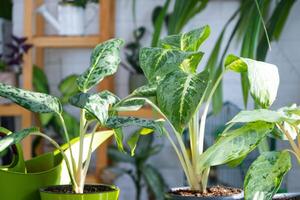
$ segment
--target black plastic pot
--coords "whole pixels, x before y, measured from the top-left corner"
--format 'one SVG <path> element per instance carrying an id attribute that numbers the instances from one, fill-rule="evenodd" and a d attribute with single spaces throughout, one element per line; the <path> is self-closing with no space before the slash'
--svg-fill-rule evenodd
<path id="1" fill-rule="evenodd" d="M 244 196 L 243 191 L 242 193 L 230 196 L 226 196 L 206 197 L 201 197 L 187 196 L 183 196 L 177 195 L 170 193 L 167 194 L 167 199 L 170 200 L 243 200 L 244 198 Z M 181 187 L 179 188 L 172 188 L 171 191 L 173 191 L 181 189 L 187 189 L 187 187 Z"/>
<path id="2" fill-rule="evenodd" d="M 284 193 L 280 194 L 276 194 L 273 198 L 273 200 L 300 200 L 300 193 Z"/>

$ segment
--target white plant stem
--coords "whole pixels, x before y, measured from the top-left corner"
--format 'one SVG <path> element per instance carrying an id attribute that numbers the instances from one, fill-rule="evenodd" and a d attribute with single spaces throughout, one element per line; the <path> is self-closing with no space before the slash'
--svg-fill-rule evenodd
<path id="1" fill-rule="evenodd" d="M 278 124 L 276 125 L 283 131 L 285 135 L 288 139 L 293 150 L 298 156 L 299 158 L 300 156 L 300 150 L 296 143 L 295 143 L 293 139 L 289 133 L 282 125 Z"/>

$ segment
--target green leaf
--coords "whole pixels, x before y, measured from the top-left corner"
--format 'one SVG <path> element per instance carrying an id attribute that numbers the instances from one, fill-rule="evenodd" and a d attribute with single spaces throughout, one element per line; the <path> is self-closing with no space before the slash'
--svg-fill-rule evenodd
<path id="1" fill-rule="evenodd" d="M 147 129 L 143 128 L 143 129 L 138 130 L 133 133 L 129 138 L 127 142 L 128 145 L 131 151 L 131 156 L 134 156 L 136 147 L 140 137 L 140 135 L 145 135 L 153 133 L 153 130 L 151 129 Z"/>
<path id="2" fill-rule="evenodd" d="M 266 152 L 261 155 L 253 162 L 248 171 L 245 178 L 244 182 L 245 200 L 259 199 L 262 200 L 271 200 L 273 196 L 278 190 L 281 184 L 283 178 L 286 173 L 290 170 L 291 166 L 291 159 L 289 153 L 286 151 L 282 151 L 280 152 Z"/>
<path id="3" fill-rule="evenodd" d="M 151 129 L 156 131 L 161 134 L 163 133 L 162 126 L 163 128 L 163 123 L 164 121 L 160 119 L 158 120 L 150 120 L 142 119 L 134 117 L 120 117 L 112 116 L 114 117 L 109 117 L 106 122 L 106 127 L 114 129 L 130 126 L 139 126 L 145 128 Z"/>
<path id="4" fill-rule="evenodd" d="M 136 99 L 127 99 L 123 101 L 121 101 L 115 105 L 112 109 L 116 111 L 136 111 L 143 107 L 143 106 L 145 103 L 145 101 L 144 100 Z"/>
<path id="5" fill-rule="evenodd" d="M 255 109 L 257 110 L 253 110 L 249 111 L 249 110 L 242 111 L 239 113 L 229 122 L 227 123 L 245 123 L 259 121 L 263 121 L 272 123 L 276 123 L 281 122 L 286 119 L 286 117 L 283 113 L 275 111 L 273 111 L 265 109 Z"/>
<path id="6" fill-rule="evenodd" d="M 33 81 L 32 83 L 35 91 L 37 92 L 49 94 L 50 93 L 48 80 L 47 77 L 42 69 L 35 65 L 33 67 Z"/>
<path id="7" fill-rule="evenodd" d="M 68 103 L 69 98 L 72 96 L 73 96 L 79 92 L 79 90 L 76 84 L 76 81 L 78 77 L 78 75 L 73 75 L 75 74 L 68 76 L 65 78 L 60 82 L 58 87 L 62 95 L 61 99 L 60 97 L 62 103 Z"/>
<path id="8" fill-rule="evenodd" d="M 279 76 L 277 67 L 275 65 L 246 58 L 240 58 L 236 56 L 231 55 L 227 57 L 225 64 L 225 68 L 228 70 L 232 70 L 236 72 L 240 72 L 245 73 L 245 66 L 247 66 L 247 73 L 250 86 L 250 90 L 251 94 L 256 102 L 263 108 L 267 108 L 271 106 L 274 101 L 276 97 L 279 84 Z"/>
<path id="9" fill-rule="evenodd" d="M 73 116 L 67 112 L 63 112 L 62 116 L 65 122 L 66 127 L 69 134 L 69 138 L 71 139 L 75 138 L 79 136 L 79 129 L 80 131 L 79 123 L 78 119 Z M 66 139 L 65 141 L 67 142 Z M 62 135 L 64 135 L 63 133 Z"/>
<path id="10" fill-rule="evenodd" d="M 119 55 L 120 51 L 120 47 L 124 44 L 123 40 L 119 39 L 112 39 L 107 41 L 96 46 L 92 53 L 91 58 L 91 62 L 90 66 L 83 74 L 78 77 L 77 82 L 78 87 L 80 91 L 85 92 L 95 85 L 97 84 L 107 76 L 109 76 L 113 74 L 117 71 L 118 66 L 120 62 L 120 57 Z"/>
<path id="11" fill-rule="evenodd" d="M 202 98 L 208 83 L 209 73 L 205 71 L 195 75 L 186 73 L 181 71 L 176 71 L 167 75 L 164 80 L 162 80 L 158 86 L 157 91 L 157 102 L 159 107 L 173 125 L 178 132 L 182 133 L 186 125 L 197 110 L 199 103 Z"/>
<path id="12" fill-rule="evenodd" d="M 194 56 L 199 57 L 198 54 L 199 55 L 203 56 L 201 52 L 184 52 L 179 50 L 175 50 L 159 48 L 142 48 L 140 52 L 139 61 L 144 73 L 150 84 L 157 81 L 162 79 L 169 73 L 174 71 L 178 71 L 181 67 L 181 65 L 185 59 L 186 60 L 190 59 Z"/>
<path id="13" fill-rule="evenodd" d="M 101 124 L 105 124 L 106 121 L 108 117 L 109 112 L 108 114 L 109 106 L 115 103 L 119 100 L 116 96 L 111 93 L 107 91 L 106 91 L 95 94 L 79 93 L 74 96 L 70 98 L 70 103 L 73 105 L 86 110 L 92 115 L 97 118 L 97 119 Z"/>
<path id="14" fill-rule="evenodd" d="M 134 90 L 131 95 L 136 97 L 138 96 L 145 97 L 149 97 L 156 96 L 157 84 L 149 84 L 142 86 Z"/>
<path id="15" fill-rule="evenodd" d="M 122 128 L 115 128 L 114 131 L 114 135 L 119 151 L 124 152 L 123 141 L 123 136 L 124 134 Z"/>
<path id="16" fill-rule="evenodd" d="M 165 183 L 163 179 L 161 174 L 152 166 L 148 164 L 143 167 L 142 172 L 146 182 L 149 188 L 154 195 L 157 200 L 164 200 L 165 190 Z"/>
<path id="17" fill-rule="evenodd" d="M 21 106 L 33 112 L 42 113 L 47 113 L 54 112 L 58 114 L 61 113 L 62 109 L 61 105 L 59 101 L 56 97 L 46 94 L 36 92 L 32 92 L 1 83 L 0 84 L 0 96 L 7 98 L 11 100 Z"/>
<path id="18" fill-rule="evenodd" d="M 8 135 L 1 139 L 0 140 L 0 152 L 4 151 L 5 149 L 11 145 L 16 144 L 20 142 L 31 133 L 39 131 L 39 129 L 35 127 L 31 127 L 31 128 L 24 129 L 20 131 L 14 132 Z"/>
<path id="19" fill-rule="evenodd" d="M 109 147 L 108 150 L 108 157 L 114 162 L 118 162 L 131 163 L 135 163 L 135 158 L 126 153 L 122 152 L 120 152 L 117 148 L 113 147 Z"/>
<path id="20" fill-rule="evenodd" d="M 253 150 L 255 149 L 262 139 L 266 137 L 266 135 L 272 131 L 275 125 L 269 123 L 263 122 L 256 122 L 254 123 L 249 123 L 240 128 L 233 130 L 221 135 L 221 136 L 214 145 L 208 148 L 200 157 L 201 163 L 202 168 L 206 168 L 212 166 L 214 166 L 227 163 L 244 157 Z"/>
<path id="21" fill-rule="evenodd" d="M 159 47 L 161 47 L 165 49 L 170 49 L 186 51 L 198 51 L 199 48 L 202 43 L 209 37 L 210 33 L 210 27 L 207 25 L 200 28 L 196 29 L 195 29 L 186 33 L 171 35 L 164 38 L 159 41 Z"/>

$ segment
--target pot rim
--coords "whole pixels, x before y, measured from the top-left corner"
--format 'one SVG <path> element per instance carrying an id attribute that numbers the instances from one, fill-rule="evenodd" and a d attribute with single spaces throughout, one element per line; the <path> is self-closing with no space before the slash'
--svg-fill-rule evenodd
<path id="1" fill-rule="evenodd" d="M 73 196 L 82 195 L 91 195 L 105 193 L 109 193 L 116 192 L 120 190 L 117 186 L 113 185 L 103 184 L 85 184 L 86 187 L 86 185 L 93 186 L 103 186 L 108 187 L 112 189 L 111 191 L 96 192 L 90 193 L 61 193 L 46 191 L 44 190 L 47 189 L 49 187 L 53 187 L 57 186 L 55 187 L 64 186 L 72 186 L 69 184 L 65 184 L 61 185 L 52 185 L 43 187 L 39 189 L 39 192 L 42 193 L 50 194 L 67 195 L 75 195 Z"/>
<path id="2" fill-rule="evenodd" d="M 292 192 L 288 193 L 290 192 L 286 192 L 284 193 L 278 193 L 273 196 L 273 198 L 280 198 L 295 197 L 300 197 L 300 192 Z"/>
<path id="3" fill-rule="evenodd" d="M 189 198 L 193 198 L 198 199 L 200 198 L 210 200 L 210 199 L 214 199 L 218 197 L 219 198 L 223 198 L 224 200 L 231 199 L 240 199 L 244 197 L 244 192 L 241 188 L 241 193 L 237 194 L 230 195 L 226 196 L 217 196 L 203 197 L 187 196 L 185 197 Z M 182 189 L 189 189 L 191 188 L 187 186 L 185 187 L 174 187 L 170 189 L 167 193 L 169 195 L 175 197 L 184 197 L 184 196 L 174 194 L 170 193 L 170 192 Z M 225 186 L 224 186 L 222 187 L 227 187 Z M 239 187 L 238 189 L 240 189 Z"/>

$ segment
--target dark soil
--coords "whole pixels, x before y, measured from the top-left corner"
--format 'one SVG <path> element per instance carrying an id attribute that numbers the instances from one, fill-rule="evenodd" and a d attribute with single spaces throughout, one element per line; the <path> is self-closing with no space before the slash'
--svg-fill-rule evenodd
<path id="1" fill-rule="evenodd" d="M 225 196 L 229 196 L 237 194 L 239 194 L 243 191 L 241 189 L 228 187 L 220 186 L 216 186 L 208 188 L 206 192 L 200 192 L 195 190 L 181 189 L 168 192 L 171 194 L 183 196 L 202 197 L 208 197 Z"/>
<path id="2" fill-rule="evenodd" d="M 51 186 L 44 189 L 45 192 L 55 193 L 64 194 L 74 194 L 76 193 L 72 190 L 72 186 L 70 185 L 60 185 L 58 186 Z M 84 190 L 84 194 L 94 193 L 98 193 L 105 192 L 114 191 L 114 189 L 107 186 L 101 185 L 85 185 Z"/>

